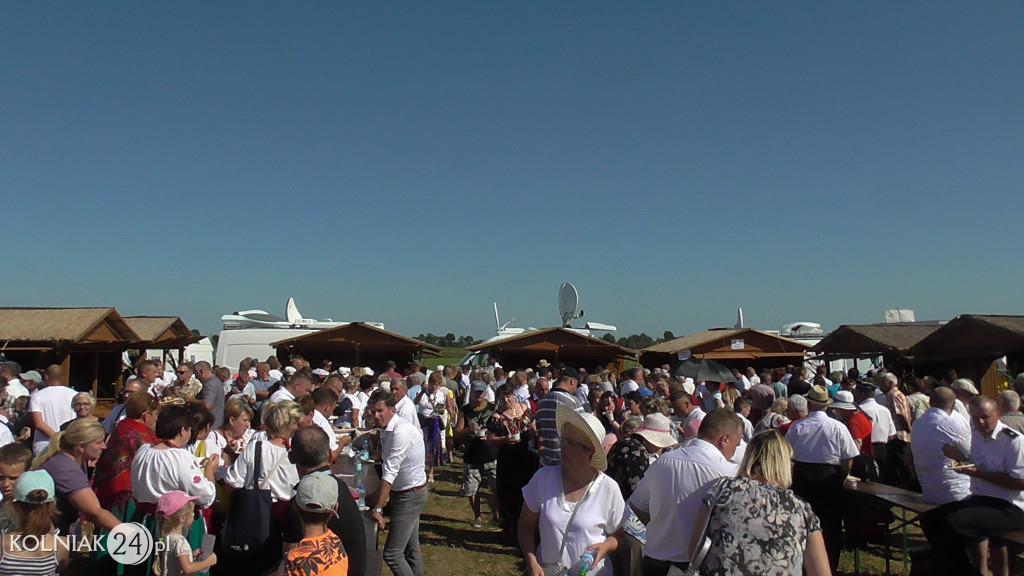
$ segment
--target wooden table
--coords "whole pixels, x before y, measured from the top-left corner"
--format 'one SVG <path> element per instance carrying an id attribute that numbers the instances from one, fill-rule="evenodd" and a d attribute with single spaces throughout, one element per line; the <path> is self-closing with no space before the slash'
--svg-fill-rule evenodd
<path id="1" fill-rule="evenodd" d="M 920 515 L 939 506 L 924 501 L 923 496 L 919 493 L 876 482 L 859 481 L 855 483 L 848 482 L 846 486 L 847 492 L 869 496 L 885 503 L 889 508 L 896 507 L 900 512 L 900 516 L 896 521 L 896 529 L 902 529 L 902 539 L 903 567 L 906 572 L 909 557 L 907 527 L 912 524 L 918 524 Z M 892 524 L 885 524 L 885 538 L 887 547 L 890 539 L 892 528 Z M 891 574 L 891 561 L 888 553 L 885 558 L 887 575 Z M 855 549 L 855 570 L 859 574 L 859 550 Z"/>

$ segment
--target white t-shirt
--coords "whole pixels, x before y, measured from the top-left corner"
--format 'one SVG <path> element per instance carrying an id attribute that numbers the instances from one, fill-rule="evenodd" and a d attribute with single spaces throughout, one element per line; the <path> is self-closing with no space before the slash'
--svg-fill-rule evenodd
<path id="1" fill-rule="evenodd" d="M 72 398 L 79 392 L 66 386 L 52 386 L 37 391 L 30 399 L 30 411 L 36 413 L 40 413 L 44 422 L 53 430 L 57 432 L 62 424 L 76 418 L 76 414 L 72 408 Z M 33 450 L 36 455 L 40 454 L 46 447 L 49 442 L 50 437 L 37 429 L 34 433 Z"/>
<path id="2" fill-rule="evenodd" d="M 561 466 L 547 466 L 539 469 L 523 490 L 524 502 L 531 511 L 539 514 L 538 529 L 541 538 L 537 550 L 538 561 L 544 565 L 558 563 L 558 553 L 563 537 L 567 538 L 561 560 L 569 569 L 569 574 L 579 574 L 579 560 L 589 546 L 603 542 L 607 534 L 615 532 L 621 525 L 625 516 L 625 504 L 617 484 L 603 473 L 599 473 L 587 496 L 578 503 L 565 502 L 560 474 Z M 610 564 L 602 560 L 588 572 L 588 576 L 611 576 L 612 569 Z M 580 506 L 567 533 L 565 528 L 575 506 Z"/>
<path id="3" fill-rule="evenodd" d="M 5 423 L 0 425 L 0 447 L 6 446 L 6 445 L 14 443 L 15 439 L 11 431 Z"/>
<path id="4" fill-rule="evenodd" d="M 7 394 L 14 398 L 25 396 L 29 396 L 30 394 L 29 390 L 21 383 L 19 379 L 12 379 L 6 383 L 6 390 Z"/>
<path id="5" fill-rule="evenodd" d="M 281 387 L 269 397 L 268 402 L 273 403 L 278 402 L 284 400 L 295 400 L 295 396 L 285 387 Z"/>
<path id="6" fill-rule="evenodd" d="M 264 439 L 260 445 L 262 449 L 262 473 L 259 478 L 259 486 L 270 490 L 274 501 L 290 500 L 292 496 L 292 489 L 300 481 L 295 465 L 288 461 L 286 449 L 275 445 Z M 254 437 L 228 470 L 224 479 L 227 484 L 237 489 L 247 486 L 252 486 L 254 469 L 255 449 L 258 444 Z"/>
<path id="7" fill-rule="evenodd" d="M 329 439 L 330 450 L 333 452 L 338 449 L 338 445 L 337 434 L 334 430 L 330 422 L 316 409 L 314 409 L 312 422 L 323 430 L 327 435 Z"/>

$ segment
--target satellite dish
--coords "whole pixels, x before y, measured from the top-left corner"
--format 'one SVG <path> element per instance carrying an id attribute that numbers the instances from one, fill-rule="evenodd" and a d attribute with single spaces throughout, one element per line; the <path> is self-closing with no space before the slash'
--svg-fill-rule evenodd
<path id="1" fill-rule="evenodd" d="M 559 288 L 558 301 L 558 307 L 563 327 L 568 327 L 570 320 L 577 318 L 576 311 L 578 304 L 578 293 L 575 287 L 569 282 L 563 282 Z"/>

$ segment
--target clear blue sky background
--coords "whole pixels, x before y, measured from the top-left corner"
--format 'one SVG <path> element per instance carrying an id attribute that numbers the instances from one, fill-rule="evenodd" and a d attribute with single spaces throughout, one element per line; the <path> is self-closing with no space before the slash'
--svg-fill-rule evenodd
<path id="1" fill-rule="evenodd" d="M 881 321 L 885 308 L 914 308 L 919 319 L 947 319 L 959 313 L 1024 313 L 1024 2 L 765 2 L 557 3 L 4 2 L 0 7 L 0 192 L 3 202 L 1 304 L 24 306 L 114 305 L 124 314 L 171 314 L 206 332 L 218 331 L 220 314 L 257 307 L 282 315 L 289 295 L 307 316 L 380 321 L 400 333 L 493 334 L 492 300 L 520 325 L 547 326 L 557 321 L 556 291 L 562 280 L 576 283 L 588 319 L 619 325 L 619 333 L 680 334 L 734 323 L 736 306 L 743 306 L 748 325 L 772 330 L 797 319 L 835 325 Z"/>

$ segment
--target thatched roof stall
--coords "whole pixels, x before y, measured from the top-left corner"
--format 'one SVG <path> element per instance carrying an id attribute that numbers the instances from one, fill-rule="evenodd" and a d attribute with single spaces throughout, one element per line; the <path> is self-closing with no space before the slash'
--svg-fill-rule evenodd
<path id="1" fill-rule="evenodd" d="M 629 349 L 561 327 L 552 327 L 547 329 L 527 331 L 521 334 L 482 343 L 467 347 L 467 351 L 485 354 L 494 358 L 507 370 L 523 369 L 535 366 L 543 358 L 552 364 L 560 362 L 576 367 L 583 367 L 591 370 L 597 367 L 610 367 L 621 369 L 625 360 L 635 358 L 637 353 Z"/>
<path id="2" fill-rule="evenodd" d="M 908 354 L 914 356 L 915 371 L 918 375 L 933 374 L 938 375 L 943 369 L 954 368 L 959 376 L 969 378 L 979 383 L 981 392 L 992 397 L 997 393 L 997 380 L 994 360 L 1006 355 L 1007 370 L 1013 375 L 1024 370 L 1024 316 L 994 315 L 978 315 L 964 314 L 956 317 L 910 348 Z"/>
<path id="3" fill-rule="evenodd" d="M 62 364 L 68 385 L 78 390 L 90 391 L 99 398 L 112 397 L 120 383 L 122 365 L 121 353 L 136 346 L 142 339 L 113 307 L 97 308 L 22 308 L 0 307 L 0 345 L 6 357 L 19 363 L 25 369 L 43 369 L 52 364 Z"/>
<path id="4" fill-rule="evenodd" d="M 184 349 L 189 345 L 201 341 L 203 336 L 195 336 L 180 318 L 175 316 L 131 316 L 124 319 L 143 341 L 138 345 L 140 357 L 148 350 L 159 350 L 163 352 L 163 360 L 167 361 L 170 352 L 174 350 L 179 351 L 175 360 L 179 362 L 183 360 Z"/>
<path id="5" fill-rule="evenodd" d="M 325 359 L 331 360 L 335 366 L 358 366 L 369 367 L 376 372 L 383 372 L 388 360 L 394 360 L 399 367 L 424 354 L 440 357 L 441 348 L 421 341 L 385 330 L 363 322 L 355 322 L 334 327 L 272 343 L 271 346 L 277 349 L 278 358 L 287 363 L 292 355 L 300 355 L 316 367 Z"/>
<path id="6" fill-rule="evenodd" d="M 859 325 L 842 325 L 823 338 L 811 351 L 818 354 L 821 359 L 828 361 L 844 358 L 857 359 L 869 359 L 882 357 L 886 366 L 892 369 L 907 363 L 909 349 L 918 342 L 942 326 L 940 322 L 915 322 L 913 323 L 886 323 Z"/>
<path id="7" fill-rule="evenodd" d="M 743 369 L 750 365 L 757 369 L 784 366 L 788 364 L 801 365 L 809 348 L 805 344 L 774 334 L 750 328 L 741 329 L 713 329 L 700 332 L 651 346 L 640 352 L 640 363 L 648 368 L 668 364 L 674 366 L 682 360 L 681 356 L 704 358 L 718 361 L 731 368 Z"/>

